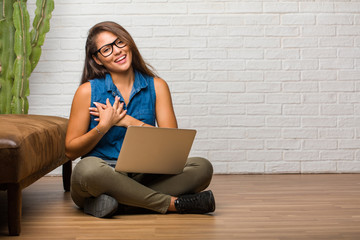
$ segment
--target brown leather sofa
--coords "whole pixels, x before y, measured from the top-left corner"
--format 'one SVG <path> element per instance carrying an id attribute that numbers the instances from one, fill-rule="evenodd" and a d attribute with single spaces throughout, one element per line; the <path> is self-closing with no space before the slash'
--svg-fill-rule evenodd
<path id="1" fill-rule="evenodd" d="M 22 189 L 28 186 L 59 166 L 63 165 L 63 183 L 65 191 L 70 191 L 71 161 L 65 157 L 65 137 L 68 119 L 52 116 L 3 114 L 5 115 L 0 115 L 0 190 L 7 190 L 8 212 L 8 226 L 10 235 L 19 235 L 21 230 Z"/>

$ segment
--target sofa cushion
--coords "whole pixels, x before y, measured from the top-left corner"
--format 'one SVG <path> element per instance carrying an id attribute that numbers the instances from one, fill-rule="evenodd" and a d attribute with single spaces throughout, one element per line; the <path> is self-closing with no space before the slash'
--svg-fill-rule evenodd
<path id="1" fill-rule="evenodd" d="M 65 137 L 68 119 L 52 116 L 28 115 L 6 114 L 0 116 L 0 183 L 14 183 L 19 182 L 23 179 L 57 162 L 59 167 L 64 158 L 65 148 Z"/>

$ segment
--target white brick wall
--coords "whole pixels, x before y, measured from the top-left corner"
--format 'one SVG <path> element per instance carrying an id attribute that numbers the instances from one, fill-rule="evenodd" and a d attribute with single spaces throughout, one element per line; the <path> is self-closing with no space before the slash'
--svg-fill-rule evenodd
<path id="1" fill-rule="evenodd" d="M 103 1 L 55 0 L 55 8 L 51 22 L 51 30 L 47 35 L 41 59 L 30 79 L 30 113 L 68 117 L 73 95 L 78 85 L 83 65 L 85 41 L 88 29 L 96 23 L 105 20 L 115 21 L 124 26 L 133 36 L 145 58 L 169 84 L 172 91 L 174 104 L 180 128 L 197 128 L 198 133 L 191 155 L 200 155 L 212 160 L 216 173 L 271 173 L 360 172 L 360 16 L 360 1 L 278 1 L 194 0 L 190 1 L 170 0 L 128 0 L 124 1 L 110 0 Z M 35 0 L 28 0 L 29 10 L 32 17 L 35 7 Z"/>

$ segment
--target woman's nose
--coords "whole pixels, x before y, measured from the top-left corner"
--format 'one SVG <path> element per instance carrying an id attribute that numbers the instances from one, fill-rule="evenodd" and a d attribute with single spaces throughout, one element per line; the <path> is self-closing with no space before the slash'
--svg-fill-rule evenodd
<path id="1" fill-rule="evenodd" d="M 122 49 L 118 47 L 115 45 L 113 45 L 113 53 L 116 55 L 120 53 L 121 53 Z"/>

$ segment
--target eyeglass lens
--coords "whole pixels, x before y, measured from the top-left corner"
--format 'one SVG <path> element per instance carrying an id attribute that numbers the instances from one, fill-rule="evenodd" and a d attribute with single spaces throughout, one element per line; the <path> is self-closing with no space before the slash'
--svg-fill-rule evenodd
<path id="1" fill-rule="evenodd" d="M 125 43 L 119 39 L 117 39 L 112 43 L 108 44 L 102 47 L 101 47 L 99 51 L 102 56 L 106 57 L 112 54 L 113 50 L 113 45 L 118 46 L 116 47 L 121 48 L 125 47 L 126 43 Z"/>

